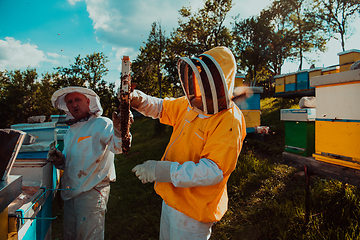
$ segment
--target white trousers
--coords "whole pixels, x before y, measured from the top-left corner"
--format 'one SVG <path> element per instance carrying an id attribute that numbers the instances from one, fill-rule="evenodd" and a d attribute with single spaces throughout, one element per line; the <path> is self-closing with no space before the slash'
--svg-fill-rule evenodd
<path id="1" fill-rule="evenodd" d="M 106 208 L 109 196 L 110 190 L 109 184 L 108 186 L 96 188 L 86 192 L 84 192 L 77 196 L 71 199 L 64 202 L 64 240 L 100 240 L 104 239 L 105 222 L 105 218 Z"/>
<path id="2" fill-rule="evenodd" d="M 160 240 L 208 240 L 211 235 L 211 228 L 214 223 L 205 223 L 201 222 L 189 217 L 182 213 L 169 206 L 163 201 L 162 206 L 161 220 L 160 227 Z"/>

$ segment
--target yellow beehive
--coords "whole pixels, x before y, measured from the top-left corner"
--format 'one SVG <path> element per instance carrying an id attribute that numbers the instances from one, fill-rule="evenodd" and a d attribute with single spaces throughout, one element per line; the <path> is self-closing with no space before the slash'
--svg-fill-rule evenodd
<path id="1" fill-rule="evenodd" d="M 274 77 L 275 81 L 275 93 L 277 93 L 284 92 L 285 90 L 285 75 L 278 75 Z"/>
<path id="2" fill-rule="evenodd" d="M 296 74 L 294 73 L 290 73 L 286 75 L 285 78 L 285 84 L 289 84 L 296 83 Z"/>
<path id="3" fill-rule="evenodd" d="M 244 116 L 246 124 L 246 128 L 252 128 L 256 126 L 260 126 L 260 117 L 261 113 L 260 110 L 242 110 L 242 112 Z"/>
<path id="4" fill-rule="evenodd" d="M 336 67 L 329 67 L 322 70 L 322 75 L 326 75 L 330 74 L 339 73 L 340 71 L 340 67 L 338 66 L 334 66 Z"/>
<path id="5" fill-rule="evenodd" d="M 353 63 L 358 60 L 360 60 L 360 50 L 356 49 L 350 49 L 352 50 L 345 51 L 338 53 L 339 59 L 340 66 L 341 65 L 347 64 L 349 63 Z"/>
<path id="6" fill-rule="evenodd" d="M 360 120 L 358 121 L 349 122 L 343 121 L 316 121 L 315 126 L 315 152 L 314 156 L 316 160 L 322 161 L 351 168 L 360 169 Z"/>
<path id="7" fill-rule="evenodd" d="M 341 65 L 340 68 L 340 72 L 349 71 L 351 66 L 353 63 L 349 63 L 347 64 Z"/>
<path id="8" fill-rule="evenodd" d="M 244 78 L 245 80 L 245 75 L 239 74 L 241 73 L 236 73 L 235 80 L 235 87 L 238 87 L 243 86 Z"/>
<path id="9" fill-rule="evenodd" d="M 322 75 L 322 68 L 312 68 L 314 69 L 310 69 L 309 72 L 309 78 L 318 76 Z"/>

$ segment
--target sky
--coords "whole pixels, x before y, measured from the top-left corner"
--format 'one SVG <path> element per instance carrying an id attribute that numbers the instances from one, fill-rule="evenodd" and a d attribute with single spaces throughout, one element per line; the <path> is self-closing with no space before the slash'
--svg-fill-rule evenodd
<path id="1" fill-rule="evenodd" d="M 193 12 L 203 7 L 203 0 L 81 0 L 0 0 L 0 71 L 9 70 L 19 70 L 24 71 L 27 67 L 35 68 L 39 76 L 47 72 L 52 73 L 56 67 L 68 67 L 74 63 L 75 59 L 79 54 L 83 57 L 98 52 L 102 52 L 107 56 L 109 61 L 106 65 L 109 70 L 108 74 L 103 78 L 108 82 L 114 82 L 118 85 L 121 68 L 121 58 L 125 55 L 130 56 L 130 59 L 136 59 L 140 48 L 148 38 L 153 22 L 160 23 L 167 36 L 178 26 L 179 10 L 182 6 L 191 7 Z M 245 19 L 251 16 L 259 14 L 261 10 L 270 6 L 272 0 L 258 0 L 254 1 L 242 0 L 233 0 L 234 6 L 228 14 L 225 25 L 230 29 L 233 18 L 239 14 L 241 19 Z M 338 64 L 338 54 L 341 50 L 340 42 L 333 40 L 328 45 L 328 51 L 318 56 L 313 55 L 309 56 L 318 61 L 315 65 L 319 68 Z M 346 50 L 353 49 L 360 49 L 360 32 L 354 28 L 354 34 L 346 41 Z M 282 73 L 293 72 L 297 70 L 298 63 L 285 63 L 282 69 Z M 352 26 L 360 26 L 359 18 Z M 309 68 L 309 64 L 305 63 L 303 69 Z"/>

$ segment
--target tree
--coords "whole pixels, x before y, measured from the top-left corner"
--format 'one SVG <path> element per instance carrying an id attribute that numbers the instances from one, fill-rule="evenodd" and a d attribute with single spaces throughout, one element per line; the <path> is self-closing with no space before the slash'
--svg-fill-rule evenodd
<path id="1" fill-rule="evenodd" d="M 335 38 L 335 39 L 340 41 L 341 45 L 343 51 L 345 51 L 345 41 L 347 35 L 351 35 L 350 28 L 350 23 L 355 20 L 355 16 L 360 13 L 360 0 L 314 0 L 314 4 L 311 6 L 315 9 L 317 9 L 317 12 L 314 12 L 312 16 L 322 21 L 324 25 L 325 31 L 329 33 L 331 37 Z M 341 35 L 337 38 L 336 34 Z"/>
<path id="2" fill-rule="evenodd" d="M 273 76 L 281 74 L 281 68 L 284 64 L 285 60 L 292 56 L 291 49 L 292 51 L 292 44 L 295 40 L 295 36 L 291 30 L 289 30 L 287 18 L 288 14 L 287 10 L 280 7 L 276 8 L 272 7 L 269 9 L 263 10 L 260 15 L 260 18 L 263 19 L 262 21 L 269 24 L 270 32 L 268 38 L 269 42 L 268 45 L 267 54 L 268 60 L 267 65 L 269 70 Z"/>
<path id="3" fill-rule="evenodd" d="M 146 42 L 145 47 L 140 47 L 140 53 L 137 58 L 132 64 L 133 80 L 137 84 L 137 88 L 143 91 L 148 94 L 158 96 L 161 98 L 163 96 L 163 92 L 166 96 L 169 92 L 169 83 L 163 80 L 164 65 L 165 51 L 168 41 L 168 39 L 165 35 L 161 28 L 161 24 L 157 25 L 155 21 L 152 25 L 152 29 Z"/>
<path id="4" fill-rule="evenodd" d="M 179 57 L 184 55 L 189 56 L 202 53 L 214 47 L 221 45 L 231 47 L 232 39 L 231 33 L 228 28 L 223 25 L 227 14 L 232 9 L 232 0 L 206 0 L 203 8 L 194 13 L 191 13 L 191 7 L 183 7 L 179 10 L 180 16 L 186 20 L 179 19 L 179 26 L 172 34 L 172 41 L 178 45 L 177 51 Z"/>
<path id="5" fill-rule="evenodd" d="M 258 78 L 257 74 L 263 67 L 267 65 L 269 58 L 268 51 L 269 53 L 269 43 L 270 45 L 269 37 L 271 33 L 271 29 L 268 23 L 265 18 L 253 16 L 249 18 L 244 20 L 236 21 L 233 28 L 234 38 L 234 51 L 235 55 L 240 62 L 240 68 L 248 72 L 247 76 L 250 80 L 250 85 L 255 87 Z"/>
<path id="6" fill-rule="evenodd" d="M 51 107 L 51 95 L 53 92 L 51 76 L 46 74 L 40 82 L 38 79 L 38 74 L 36 73 L 36 69 L 28 69 L 22 72 L 18 70 L 7 72 L 1 72 L 0 77 L 0 102 L 2 111 L 0 113 L 0 128 L 8 128 L 10 125 L 20 123 L 26 123 L 29 117 L 34 116 L 45 115 L 48 121 L 51 114 L 55 114 L 57 112 Z"/>
<path id="7" fill-rule="evenodd" d="M 282 0 L 273 2 L 273 6 L 282 5 L 289 10 L 288 11 L 289 30 L 291 30 L 295 36 L 292 50 L 294 58 L 299 61 L 299 70 L 301 70 L 303 63 L 303 59 L 308 60 L 304 55 L 304 53 L 319 51 L 324 52 L 325 50 L 325 46 L 328 40 L 325 36 L 321 22 L 312 17 L 315 10 L 311 7 L 306 7 L 309 6 L 309 1 L 303 0 Z"/>

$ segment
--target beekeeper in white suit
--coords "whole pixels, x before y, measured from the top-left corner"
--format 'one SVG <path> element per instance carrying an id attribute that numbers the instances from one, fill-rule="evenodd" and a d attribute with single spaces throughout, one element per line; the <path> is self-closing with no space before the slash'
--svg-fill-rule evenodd
<path id="1" fill-rule="evenodd" d="M 184 57 L 179 59 L 177 66 L 179 75 L 185 96 L 175 99 L 161 99 L 149 96 L 140 91 L 136 90 L 131 94 L 131 106 L 143 114 L 155 118 L 159 118 L 160 122 L 172 126 L 173 130 L 170 140 L 161 161 L 150 160 L 134 167 L 133 171 L 142 183 L 155 182 L 155 191 L 163 198 L 160 228 L 160 240 L 182 240 L 186 239 L 197 240 L 210 238 L 213 223 L 220 220 L 227 210 L 228 197 L 226 185 L 231 173 L 235 168 L 246 133 L 244 116 L 232 100 L 236 70 L 235 58 L 229 49 L 225 47 L 216 47 L 196 57 L 190 58 Z"/>
<path id="2" fill-rule="evenodd" d="M 122 152 L 122 146 L 120 124 L 120 120 L 116 113 L 113 114 L 113 121 L 108 118 L 101 116 L 103 112 L 98 95 L 93 91 L 89 89 L 80 87 L 67 87 L 59 90 L 54 93 L 51 100 L 54 107 L 65 112 L 69 121 L 70 128 L 64 137 L 64 149 L 62 153 L 54 148 L 49 151 L 49 160 L 58 168 L 64 170 L 61 180 L 62 188 L 68 190 L 62 190 L 61 195 L 64 202 L 64 239 L 93 239 L 95 240 L 104 239 L 104 233 L 105 215 L 110 189 L 109 183 L 116 180 L 114 161 L 114 154 L 118 154 Z"/>

